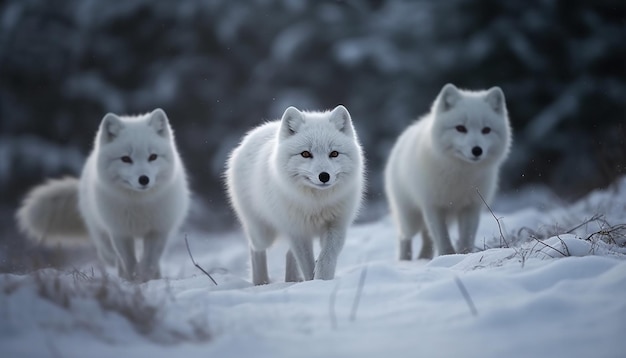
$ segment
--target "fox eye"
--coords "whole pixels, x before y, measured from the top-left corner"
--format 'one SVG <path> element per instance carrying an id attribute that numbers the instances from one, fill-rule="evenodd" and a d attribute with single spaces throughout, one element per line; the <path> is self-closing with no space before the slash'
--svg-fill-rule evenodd
<path id="1" fill-rule="evenodd" d="M 123 156 L 120 158 L 122 162 L 127 163 L 132 163 L 132 160 L 130 156 Z"/>
<path id="2" fill-rule="evenodd" d="M 463 125 L 457 125 L 455 128 L 458 132 L 463 133 L 467 133 L 467 128 Z"/>
<path id="3" fill-rule="evenodd" d="M 148 159 L 149 162 L 150 160 L 150 162 L 155 160 L 157 159 L 157 155 L 155 154 L 151 154 Z"/>
<path id="4" fill-rule="evenodd" d="M 491 132 L 491 128 L 489 127 L 484 127 L 481 132 L 483 133 L 481 134 L 489 134 Z"/>
<path id="5" fill-rule="evenodd" d="M 304 158 L 312 158 L 312 154 L 308 151 L 304 151 L 299 154 Z"/>
<path id="6" fill-rule="evenodd" d="M 332 151 L 329 156 L 331 158 L 333 158 L 338 157 L 339 153 L 338 151 Z"/>

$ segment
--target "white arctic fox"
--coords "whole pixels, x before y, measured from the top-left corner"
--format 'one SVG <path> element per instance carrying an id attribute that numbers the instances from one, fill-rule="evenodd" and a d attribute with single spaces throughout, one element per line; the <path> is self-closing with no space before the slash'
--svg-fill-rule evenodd
<path id="1" fill-rule="evenodd" d="M 87 160 L 80 179 L 70 178 L 50 181 L 33 189 L 28 195 L 16 215 L 19 227 L 31 238 L 51 242 L 55 240 L 66 241 L 70 238 L 90 236 L 97 249 L 100 258 L 106 263 L 117 266 L 119 275 L 125 279 L 143 281 L 160 277 L 159 261 L 167 241 L 179 228 L 187 214 L 189 203 L 189 196 L 185 170 L 176 148 L 172 130 L 164 110 L 157 109 L 150 113 L 140 116 L 119 116 L 109 113 L 103 119 L 95 139 L 94 148 Z M 143 254 L 138 263 L 135 252 L 135 238 L 143 240 Z"/>
<path id="2" fill-rule="evenodd" d="M 291 281 L 334 278 L 337 260 L 344 243 L 347 229 L 353 220 L 360 204 L 364 182 L 363 154 L 346 107 L 338 106 L 330 112 L 302 112 L 293 107 L 286 108 L 281 120 L 266 123 L 250 131 L 231 155 L 227 164 L 226 177 L 228 194 L 249 241 L 252 267 L 253 283 L 257 285 L 269 283 L 266 258 L 266 250 L 275 240 L 277 236 L 285 236 L 289 241 L 289 250 L 286 256 L 285 281 Z M 313 240 L 319 236 L 321 249 L 316 263 L 314 257 Z"/>
<path id="3" fill-rule="evenodd" d="M 439 255 L 455 253 L 447 228 L 447 219 L 458 218 L 459 242 L 456 252 L 463 253 L 472 251 L 482 205 L 481 195 L 489 202 L 496 190 L 500 165 L 506 159 L 511 143 L 511 134 L 504 94 L 498 86 L 485 91 L 463 91 L 448 83 L 442 89 L 432 107 L 431 112 L 407 128 L 400 136 L 393 147 L 385 169 L 385 188 L 392 215 L 396 223 L 400 238 L 399 259 L 410 260 L 412 256 L 412 237 L 421 231 L 423 244 L 418 258 L 433 258 L 433 238 Z"/>

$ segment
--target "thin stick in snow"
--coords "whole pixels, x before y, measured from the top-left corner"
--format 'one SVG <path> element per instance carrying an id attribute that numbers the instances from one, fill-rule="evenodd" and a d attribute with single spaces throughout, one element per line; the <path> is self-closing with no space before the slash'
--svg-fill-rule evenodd
<path id="1" fill-rule="evenodd" d="M 586 225 L 592 222 L 598 221 L 607 223 L 606 222 L 603 218 L 604 215 L 600 214 L 595 214 L 590 218 L 584 221 L 580 224 L 574 227 L 567 231 L 565 232 L 568 234 L 573 233 L 573 232 L 581 227 Z"/>
<path id="2" fill-rule="evenodd" d="M 460 278 L 455 275 L 454 278 L 457 285 L 467 304 L 473 316 L 477 316 L 478 314 L 477 310 L 467 290 L 464 285 L 460 279 Z"/>
<path id="3" fill-rule="evenodd" d="M 213 283 L 217 286 L 217 283 L 208 272 L 204 270 L 201 266 L 196 263 L 192 255 L 188 241 L 187 236 L 186 234 L 185 237 L 185 241 L 187 250 L 190 258 L 195 267 L 202 271 L 202 272 L 210 278 Z"/>
<path id="4" fill-rule="evenodd" d="M 533 237 L 537 242 L 551 249 L 560 254 L 564 257 L 570 256 L 568 248 L 564 241 L 559 237 L 557 236 L 561 242 L 567 252 L 567 254 L 561 250 L 558 249 L 542 241 L 535 237 Z"/>
<path id="5" fill-rule="evenodd" d="M 478 189 L 477 188 L 477 193 L 491 214 L 496 221 L 498 226 L 499 231 L 501 240 L 505 244 L 508 249 L 509 245 L 505 238 L 503 234 L 502 228 L 499 220 L 495 215 L 494 213 Z"/>
<path id="6" fill-rule="evenodd" d="M 361 272 L 359 283 L 355 297 L 352 307 L 350 317 L 350 321 L 355 321 L 359 303 L 365 281 L 365 280 L 367 273 L 367 265 L 366 265 Z"/>

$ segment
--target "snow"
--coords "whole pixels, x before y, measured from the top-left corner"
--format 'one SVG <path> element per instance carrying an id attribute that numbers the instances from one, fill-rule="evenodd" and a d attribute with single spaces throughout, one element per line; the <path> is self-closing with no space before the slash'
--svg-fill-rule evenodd
<path id="1" fill-rule="evenodd" d="M 512 211 L 512 205 L 493 205 L 510 210 L 483 213 L 476 242 L 477 251 L 471 254 L 440 256 L 428 261 L 397 262 L 395 232 L 389 216 L 351 227 L 334 280 L 283 283 L 285 245 L 280 243 L 269 251 L 271 284 L 254 287 L 249 281 L 247 245 L 240 231 L 221 233 L 191 232 L 186 233 L 194 259 L 216 279 L 217 287 L 190 262 L 183 239 L 173 244 L 163 260 L 167 278 L 137 285 L 119 281 L 112 272 L 104 273 L 88 265 L 69 271 L 44 270 L 27 275 L 0 275 L 0 350 L 3 357 L 109 357 L 118 355 L 151 358 L 176 356 L 193 357 L 384 357 L 621 357 L 626 351 L 626 342 L 622 337 L 626 329 L 626 233 L 622 220 L 626 205 L 626 177 L 609 189 L 597 191 L 569 206 L 522 207 Z"/>

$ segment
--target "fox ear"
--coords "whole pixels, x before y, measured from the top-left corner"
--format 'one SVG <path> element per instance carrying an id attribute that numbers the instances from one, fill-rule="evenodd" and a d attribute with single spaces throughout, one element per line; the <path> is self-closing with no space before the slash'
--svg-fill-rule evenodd
<path id="1" fill-rule="evenodd" d="M 496 113 L 500 114 L 504 114 L 506 110 L 505 97 L 502 90 L 497 86 L 489 89 L 485 96 L 485 100 L 493 109 Z"/>
<path id="2" fill-rule="evenodd" d="M 281 138 L 286 138 L 298 132 L 299 129 L 304 122 L 304 118 L 301 112 L 296 108 L 290 105 L 285 111 L 281 119 L 280 134 Z"/>
<path id="3" fill-rule="evenodd" d="M 351 136 L 354 134 L 351 117 L 347 109 L 343 105 L 339 105 L 331 111 L 329 119 L 331 123 L 333 123 L 339 131 Z"/>
<path id="4" fill-rule="evenodd" d="M 155 130 L 158 135 L 164 137 L 168 137 L 170 133 L 169 121 L 167 116 L 165 112 L 161 108 L 157 108 L 150 113 L 150 118 L 148 122 L 149 126 L 150 126 Z"/>
<path id="5" fill-rule="evenodd" d="M 443 87 L 438 96 L 437 103 L 438 103 L 437 108 L 439 111 L 444 112 L 449 110 L 453 108 L 458 102 L 461 98 L 461 94 L 459 90 L 454 84 L 448 83 Z"/>
<path id="6" fill-rule="evenodd" d="M 100 127 L 100 140 L 105 143 L 109 143 L 113 141 L 120 133 L 124 126 L 120 118 L 116 115 L 112 113 L 107 113 L 103 118 Z"/>

